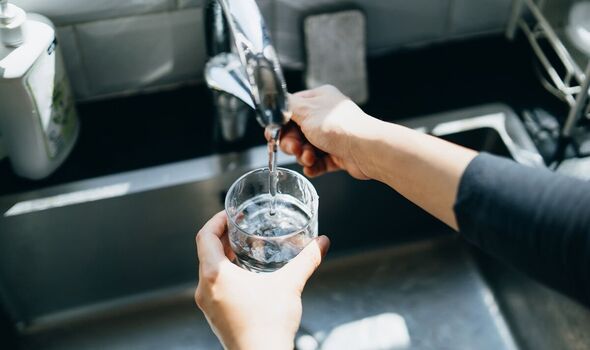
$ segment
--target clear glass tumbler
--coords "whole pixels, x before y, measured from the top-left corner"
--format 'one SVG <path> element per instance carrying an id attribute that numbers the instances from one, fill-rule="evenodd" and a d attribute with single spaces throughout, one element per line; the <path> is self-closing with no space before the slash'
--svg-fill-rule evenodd
<path id="1" fill-rule="evenodd" d="M 228 231 L 230 244 L 237 257 L 237 263 L 243 268 L 256 272 L 271 272 L 280 268 L 297 255 L 318 233 L 318 210 L 319 198 L 313 185 L 302 175 L 289 169 L 278 168 L 278 183 L 277 192 L 274 197 L 269 194 L 269 171 L 267 167 L 251 171 L 242 176 L 230 187 L 225 200 L 225 208 L 228 215 Z M 275 206 L 272 214 L 271 206 Z"/>

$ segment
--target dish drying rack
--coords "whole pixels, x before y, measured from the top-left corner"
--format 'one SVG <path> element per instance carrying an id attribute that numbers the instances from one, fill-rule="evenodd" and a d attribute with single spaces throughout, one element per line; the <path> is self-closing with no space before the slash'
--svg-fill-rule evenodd
<path id="1" fill-rule="evenodd" d="M 540 64 L 539 70 L 541 82 L 545 88 L 569 106 L 569 112 L 561 130 L 561 138 L 568 140 L 575 138 L 580 134 L 588 134 L 580 130 L 582 124 L 590 119 L 589 89 L 590 85 L 590 60 L 588 55 L 578 49 L 567 37 L 566 32 L 564 11 L 569 9 L 575 1 L 563 0 L 513 0 L 511 16 L 507 28 L 506 36 L 510 39 L 514 39 L 518 30 L 522 30 L 536 55 Z"/>

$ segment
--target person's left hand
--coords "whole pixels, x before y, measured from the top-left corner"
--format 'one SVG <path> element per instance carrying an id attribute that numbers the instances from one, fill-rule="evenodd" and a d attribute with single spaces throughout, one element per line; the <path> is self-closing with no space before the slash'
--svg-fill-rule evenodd
<path id="1" fill-rule="evenodd" d="M 231 262 L 235 257 L 229 245 L 227 231 L 227 217 L 225 212 L 219 212 L 199 232 L 196 238 L 199 263 L 199 282 L 195 295 L 196 303 L 205 314 L 211 327 L 226 349 L 293 349 L 295 334 L 299 326 L 302 313 L 301 294 L 306 282 L 319 265 L 329 246 L 329 239 L 323 235 L 312 241 L 301 253 L 282 268 L 272 273 L 254 273 L 242 269 Z"/>

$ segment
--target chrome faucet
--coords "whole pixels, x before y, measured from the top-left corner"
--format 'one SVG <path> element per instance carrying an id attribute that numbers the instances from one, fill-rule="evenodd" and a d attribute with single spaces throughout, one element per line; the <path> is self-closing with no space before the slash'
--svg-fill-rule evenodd
<path id="1" fill-rule="evenodd" d="M 205 17 L 208 55 L 211 57 L 205 68 L 205 76 L 207 84 L 214 93 L 214 100 L 221 119 L 222 133 L 229 142 L 241 137 L 245 131 L 245 123 L 249 108 L 256 110 L 256 118 L 262 127 L 279 127 L 289 122 L 291 114 L 289 109 L 286 85 L 280 65 L 262 16 L 255 0 L 209 0 Z"/>

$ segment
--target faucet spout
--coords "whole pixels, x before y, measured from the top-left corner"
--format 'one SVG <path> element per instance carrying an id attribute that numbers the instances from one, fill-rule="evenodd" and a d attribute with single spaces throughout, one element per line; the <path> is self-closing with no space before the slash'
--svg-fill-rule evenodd
<path id="1" fill-rule="evenodd" d="M 206 16 L 206 32 L 208 53 L 211 58 L 205 68 L 205 77 L 209 88 L 217 92 L 226 93 L 240 100 L 255 110 L 257 119 L 261 126 L 282 126 L 290 120 L 291 115 L 288 104 L 288 98 L 286 85 L 276 52 L 271 42 L 269 34 L 259 9 L 255 0 L 210 0 L 207 7 Z"/>

